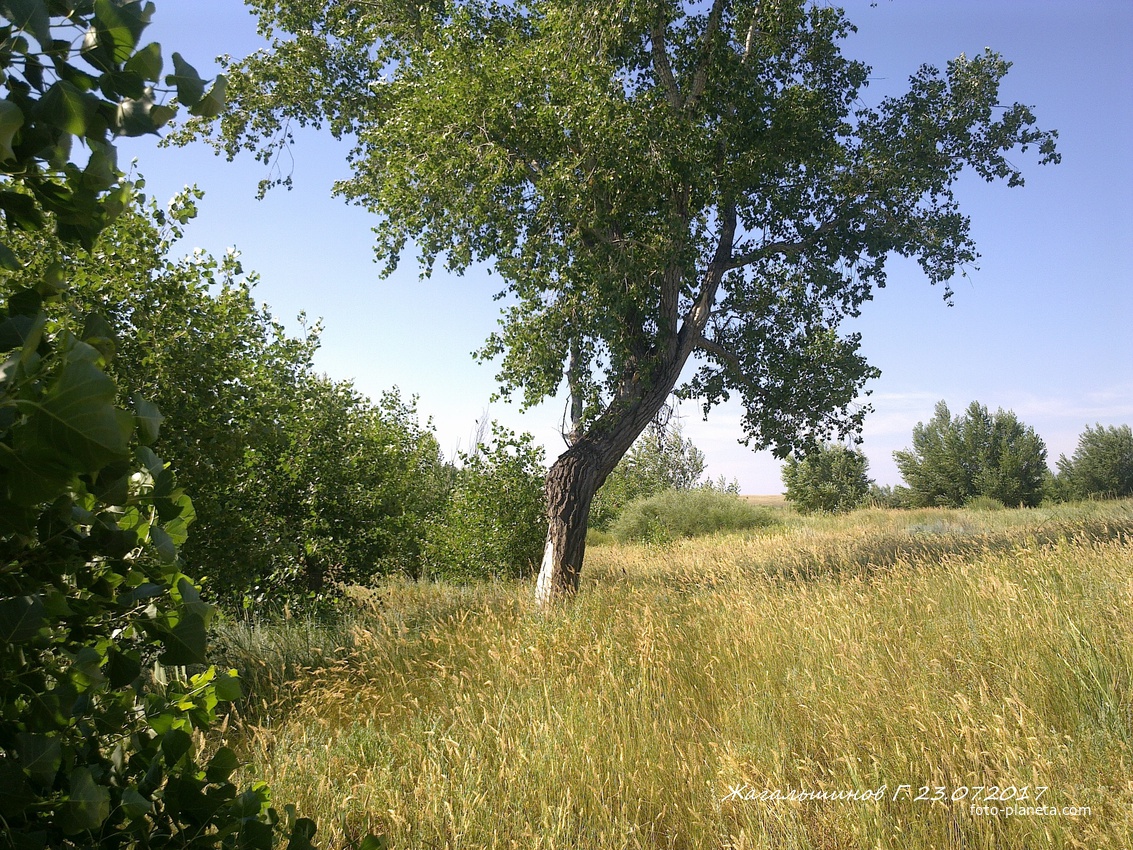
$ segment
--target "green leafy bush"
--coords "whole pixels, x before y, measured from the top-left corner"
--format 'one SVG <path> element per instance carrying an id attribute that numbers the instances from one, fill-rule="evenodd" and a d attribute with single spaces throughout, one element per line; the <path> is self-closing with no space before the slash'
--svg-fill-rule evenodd
<path id="1" fill-rule="evenodd" d="M 117 404 L 118 389 L 108 370 L 119 344 L 105 316 L 80 313 L 64 295 L 68 280 L 57 255 L 45 254 L 43 268 L 20 285 L 6 287 L 0 318 L 0 820 L 0 848 L 268 848 L 290 826 L 290 848 L 308 848 L 316 826 L 287 808 L 282 818 L 271 806 L 267 787 L 257 782 L 242 791 L 230 780 L 239 763 L 232 749 L 222 746 L 205 759 L 199 744 L 222 702 L 240 696 L 238 678 L 210 667 L 187 677 L 183 668 L 205 662 L 206 633 L 213 611 L 182 570 L 178 552 L 194 514 L 170 469 L 152 450 L 163 418 L 152 401 L 135 394 L 127 410 Z M 154 132 L 175 110 L 154 100 L 163 65 L 157 44 L 137 48 L 153 4 L 23 0 L 0 5 L 0 67 L 8 95 L 0 101 L 0 204 L 10 228 L 37 234 L 52 225 L 59 242 L 91 249 L 103 229 L 129 205 L 134 189 L 115 168 L 114 137 Z M 209 91 L 189 64 L 174 53 L 174 72 L 164 78 L 183 105 L 196 115 L 214 115 L 223 102 L 223 78 Z M 0 244 L 0 267 L 13 276 L 24 273 L 24 261 L 10 243 Z M 85 168 L 69 161 L 75 136 L 90 150 Z"/>
<path id="2" fill-rule="evenodd" d="M 1043 497 L 1045 479 L 1048 473 L 1045 444 L 1032 429 L 1019 421 L 1013 412 L 1000 409 L 994 415 L 977 402 L 972 402 L 964 415 L 953 418 L 943 400 L 937 404 L 934 416 L 927 424 L 921 422 L 914 428 L 912 449 L 894 452 L 894 457 L 909 489 L 912 506 L 962 506 L 977 496 L 987 496 L 1013 507 L 1038 505 Z"/>
<path id="3" fill-rule="evenodd" d="M 120 340 L 110 370 L 117 380 L 120 400 L 139 393 L 157 404 L 165 418 L 158 449 L 177 469 L 180 482 L 195 496 L 197 530 L 181 552 L 212 598 L 258 602 L 327 593 L 339 581 L 364 582 L 388 572 L 419 574 L 426 520 L 442 505 L 447 484 L 438 445 L 430 429 L 419 424 L 413 401 L 403 401 L 395 388 L 375 403 L 357 393 L 349 383 L 331 381 L 315 373 L 312 359 L 319 345 L 319 326 L 291 337 L 253 295 L 256 275 L 247 275 L 233 250 L 218 258 L 197 250 L 190 257 L 170 258 L 171 248 L 194 216 L 202 193 L 186 189 L 164 209 L 149 205 L 130 206 L 104 231 L 89 254 L 43 234 L 12 234 L 12 244 L 51 261 L 71 282 L 69 327 L 82 329 L 81 315 L 97 311 Z M 47 271 L 48 260 L 38 259 L 0 284 L 0 295 L 16 291 Z"/>
<path id="4" fill-rule="evenodd" d="M 752 505 L 736 495 L 707 488 L 689 490 L 667 490 L 629 504 L 611 528 L 611 533 L 619 542 L 667 542 L 677 539 L 721 532 L 767 527 L 777 523 L 771 511 Z"/>
<path id="5" fill-rule="evenodd" d="M 460 456 L 461 462 L 446 510 L 432 523 L 427 546 L 428 569 L 432 576 L 459 579 L 530 576 L 538 570 L 546 533 L 545 478 L 544 451 L 535 445 L 530 434 L 517 435 L 493 422 L 491 440 Z"/>
<path id="6" fill-rule="evenodd" d="M 852 510 L 863 502 L 869 493 L 871 481 L 867 475 L 868 461 L 862 452 L 839 445 L 823 445 L 801 458 L 791 455 L 787 457 L 782 473 L 787 499 L 802 513 L 826 512 L 837 513 Z"/>
<path id="7" fill-rule="evenodd" d="M 979 495 L 966 502 L 964 507 L 968 509 L 980 511 L 995 511 L 1004 510 L 1006 506 L 999 500 L 987 495 Z"/>
<path id="8" fill-rule="evenodd" d="M 589 527 L 599 530 L 608 530 L 627 505 L 635 500 L 647 497 L 667 489 L 688 490 L 698 486 L 705 469 L 705 455 L 688 439 L 684 438 L 679 426 L 664 428 L 652 423 L 623 457 L 598 491 L 591 505 Z"/>
<path id="9" fill-rule="evenodd" d="M 1077 448 L 1071 458 L 1061 455 L 1057 464 L 1059 472 L 1058 481 L 1066 496 L 1080 498 L 1133 496 L 1133 431 L 1128 425 L 1104 427 L 1099 424 L 1092 428 L 1088 427 L 1080 436 Z"/>

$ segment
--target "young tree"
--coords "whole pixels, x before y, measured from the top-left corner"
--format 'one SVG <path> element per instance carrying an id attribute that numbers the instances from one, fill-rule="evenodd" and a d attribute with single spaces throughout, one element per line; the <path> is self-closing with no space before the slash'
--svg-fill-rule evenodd
<path id="1" fill-rule="evenodd" d="M 1133 431 L 1129 425 L 1104 427 L 1099 424 L 1094 428 L 1089 427 L 1080 435 L 1078 445 L 1074 453 L 1069 459 L 1063 454 L 1057 462 L 1059 477 L 1073 496 L 1087 498 L 1092 496 L 1121 497 L 1133 496 Z"/>
<path id="2" fill-rule="evenodd" d="M 1009 506 L 1037 506 L 1042 499 L 1045 478 L 1048 474 L 1045 445 L 1032 428 L 1021 423 L 1012 411 L 997 410 L 994 415 L 977 402 L 972 402 L 964 415 L 952 418 L 945 401 L 936 404 L 934 416 L 927 424 L 920 422 L 913 430 L 913 449 L 894 452 L 896 463 L 910 489 L 910 500 L 914 506 L 961 506 L 977 496 L 991 497 Z"/>
<path id="3" fill-rule="evenodd" d="M 543 482 L 546 472 L 543 449 L 535 445 L 532 436 L 526 433 L 518 435 L 492 421 L 490 437 L 478 442 L 469 453 L 460 453 L 461 467 L 457 470 L 447 509 L 432 522 L 426 547 L 426 566 L 432 576 L 456 579 L 529 577 L 537 566 L 546 530 Z"/>
<path id="4" fill-rule="evenodd" d="M 839 43 L 853 28 L 840 9 L 804 0 L 716 0 L 712 2 L 529 0 L 414 4 L 253 1 L 270 47 L 228 67 L 235 106 L 216 127 L 214 143 L 229 156 L 252 147 L 268 162 L 293 125 L 328 125 L 334 135 L 354 135 L 353 177 L 337 185 L 341 195 L 376 212 L 378 250 L 393 266 L 412 239 L 427 275 L 439 259 L 458 273 L 483 260 L 502 276 L 507 307 L 480 356 L 500 359 L 501 392 L 533 405 L 565 386 L 570 398 L 569 447 L 547 473 L 548 532 L 537 594 L 543 601 L 576 589 L 584 553 L 587 517 L 595 492 L 662 406 L 692 360 L 697 370 L 679 391 L 710 408 L 737 392 L 744 402 L 747 440 L 784 456 L 797 446 L 857 430 L 865 411 L 850 404 L 875 371 L 861 357 L 858 336 L 837 330 L 884 282 L 889 254 L 916 257 L 932 283 L 944 283 L 978 255 L 951 188 L 963 169 L 1016 186 L 1024 179 L 1005 154 L 1037 146 L 1043 163 L 1056 162 L 1055 133 L 1038 130 L 1028 106 L 999 104 L 999 85 L 1010 64 L 993 52 L 951 60 L 943 73 L 925 65 L 911 78 L 908 93 L 864 106 L 868 66 L 843 56 Z M 180 138 L 211 132 L 212 122 L 202 119 Z"/>
<path id="5" fill-rule="evenodd" d="M 793 454 L 787 458 L 782 473 L 787 498 L 802 514 L 822 511 L 834 513 L 852 510 L 860 504 L 870 492 L 871 479 L 867 476 L 868 460 L 861 451 L 850 449 L 840 444 L 821 446 L 800 457 Z"/>

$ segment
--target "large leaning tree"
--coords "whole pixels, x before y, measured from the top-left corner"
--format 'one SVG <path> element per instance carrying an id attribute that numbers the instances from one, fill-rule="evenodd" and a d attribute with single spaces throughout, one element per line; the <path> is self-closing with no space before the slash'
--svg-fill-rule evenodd
<path id="1" fill-rule="evenodd" d="M 456 273 L 485 261 L 502 277 L 503 319 L 478 356 L 499 361 L 501 392 L 531 406 L 565 388 L 569 395 L 566 451 L 552 464 L 547 481 L 549 528 L 537 593 L 544 602 L 578 587 L 590 499 L 672 391 L 702 400 L 706 411 L 736 392 L 745 405 L 744 427 L 750 443 L 783 456 L 796 447 L 856 431 L 864 411 L 851 403 L 875 371 L 859 353 L 859 337 L 838 330 L 884 282 L 887 256 L 916 257 L 932 283 L 944 283 L 978 255 L 952 189 L 964 169 L 1015 186 L 1024 181 L 1007 153 L 1036 147 L 1043 163 L 1056 162 L 1055 133 L 1038 130 L 1028 106 L 998 104 L 999 85 L 1010 64 L 993 52 L 955 59 L 943 72 L 924 66 L 911 78 L 907 93 L 869 106 L 862 98 L 870 68 L 843 56 L 839 45 L 853 29 L 840 9 L 801 0 L 594 0 L 371 0 L 249 0 L 271 47 L 227 66 L 233 107 L 219 121 L 190 124 L 180 138 L 206 134 L 228 156 L 250 149 L 271 163 L 295 126 L 316 126 L 355 140 L 351 176 L 336 191 L 377 214 L 377 247 L 391 270 L 409 243 L 416 248 L 426 276 L 438 260 Z"/>

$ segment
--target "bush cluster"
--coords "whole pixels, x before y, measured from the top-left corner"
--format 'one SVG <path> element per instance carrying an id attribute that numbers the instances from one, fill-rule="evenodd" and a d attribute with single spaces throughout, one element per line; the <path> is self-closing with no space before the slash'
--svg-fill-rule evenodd
<path id="1" fill-rule="evenodd" d="M 493 422 L 491 439 L 460 455 L 461 465 L 458 469 L 446 505 L 429 524 L 426 546 L 426 568 L 430 577 L 454 579 L 499 578 L 523 578 L 538 570 L 547 528 L 544 485 L 545 473 L 543 449 L 535 445 L 530 434 L 517 435 Z"/>
<path id="2" fill-rule="evenodd" d="M 629 504 L 611 527 L 610 532 L 619 542 L 640 542 L 663 543 L 678 539 L 722 532 L 768 527 L 777 523 L 771 511 L 753 505 L 734 494 L 705 487 L 688 490 L 667 490 Z"/>
<path id="3" fill-rule="evenodd" d="M 839 445 L 824 445 L 815 448 L 812 452 L 801 457 L 792 455 L 787 458 L 782 474 L 786 490 L 786 498 L 802 513 L 826 512 L 837 513 L 852 510 L 863 502 L 869 493 L 872 482 L 868 477 L 868 461 L 862 452 Z"/>
<path id="4" fill-rule="evenodd" d="M 205 758 L 199 742 L 217 718 L 217 707 L 241 694 L 236 676 L 203 666 L 212 607 L 204 602 L 178 555 L 195 512 L 168 465 L 155 452 L 163 417 L 151 398 L 136 392 L 124 400 L 111 372 L 123 342 L 106 314 L 88 311 L 67 285 L 82 285 L 82 275 L 70 276 L 63 245 L 93 251 L 101 232 L 130 205 L 136 188 L 116 168 L 116 138 L 155 132 L 176 110 L 154 100 L 163 65 L 159 45 L 138 46 L 153 9 L 147 4 L 25 1 L 0 5 L 0 74 L 7 90 L 0 107 L 0 202 L 9 230 L 0 255 L 0 488 L 0 848 L 271 848 L 287 831 L 293 850 L 310 848 L 316 825 L 289 807 L 278 813 L 264 783 L 236 786 L 237 755 L 222 745 Z M 215 115 L 223 103 L 223 78 L 209 90 L 190 65 L 174 53 L 174 73 L 164 76 L 182 106 L 198 116 Z M 89 154 L 82 168 L 70 159 L 75 136 Z"/>
<path id="5" fill-rule="evenodd" d="M 920 423 L 914 428 L 912 449 L 894 452 L 894 458 L 908 486 L 910 503 L 917 507 L 940 506 L 960 507 L 978 496 L 990 497 L 1010 507 L 1035 506 L 1042 501 L 1047 470 L 1045 445 L 1033 429 L 1020 422 L 1013 412 L 1000 409 L 992 415 L 985 406 L 973 401 L 963 416 L 952 417 L 944 401 L 937 404 L 933 418 L 927 423 Z"/>

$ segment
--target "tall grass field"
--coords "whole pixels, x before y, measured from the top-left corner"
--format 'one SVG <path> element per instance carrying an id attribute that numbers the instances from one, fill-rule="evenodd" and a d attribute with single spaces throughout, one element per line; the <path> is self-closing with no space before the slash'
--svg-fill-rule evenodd
<path id="1" fill-rule="evenodd" d="M 342 848 L 369 830 L 386 835 L 390 848 L 716 848 L 734 850 L 978 848 L 1133 848 L 1133 502 L 1114 502 L 1017 511 L 860 511 L 843 518 L 801 518 L 779 509 L 774 526 L 659 545 L 591 546 L 578 598 L 546 613 L 535 607 L 531 582 L 456 585 L 398 582 L 353 592 L 350 607 L 328 623 L 294 619 L 255 625 L 228 623 L 217 638 L 222 662 L 240 668 L 250 694 L 225 733 L 277 796 L 318 821 L 320 846 Z"/>

